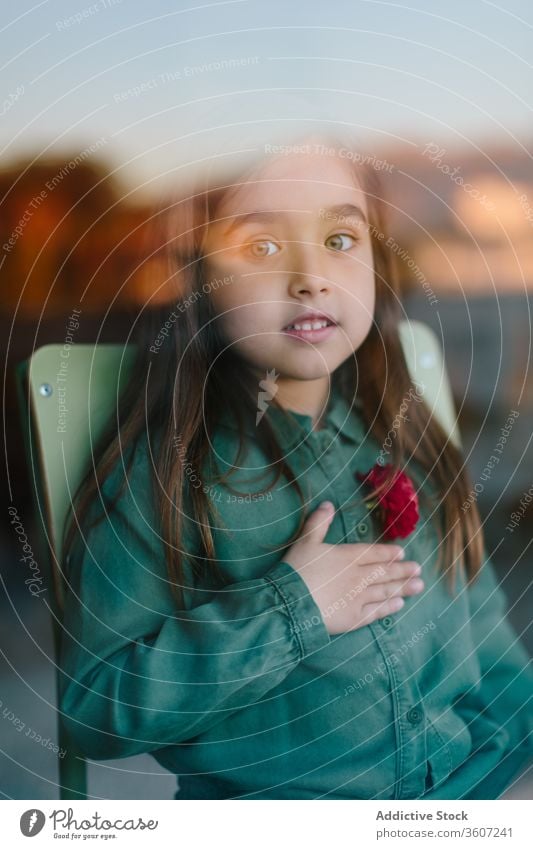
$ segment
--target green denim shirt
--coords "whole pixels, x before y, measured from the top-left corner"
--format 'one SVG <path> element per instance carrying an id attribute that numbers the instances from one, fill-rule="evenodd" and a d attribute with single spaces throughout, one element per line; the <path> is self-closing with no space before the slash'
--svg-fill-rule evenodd
<path id="1" fill-rule="evenodd" d="M 68 730 L 89 758 L 108 760 L 150 751 L 159 763 L 179 777 L 176 799 L 266 798 L 287 799 L 422 799 L 496 798 L 533 755 L 531 702 L 533 677 L 525 650 L 505 617 L 506 600 L 487 557 L 478 580 L 468 588 L 460 577 L 453 596 L 443 573 L 435 571 L 437 536 L 425 505 L 416 529 L 402 542 L 407 558 L 421 562 L 425 588 L 418 596 L 408 597 L 402 610 L 359 629 L 330 636 L 304 580 L 283 558 L 302 511 L 297 494 L 284 477 L 266 495 L 248 498 L 189 474 L 188 486 L 205 485 L 219 514 L 213 528 L 217 563 L 228 583 L 197 579 L 189 569 L 183 609 L 171 597 L 151 485 L 152 464 L 146 438 L 138 442 L 128 482 L 115 508 L 76 548 L 68 565 L 70 579 L 60 657 L 60 705 Z M 311 417 L 293 412 L 290 421 L 272 406 L 265 412 L 278 431 L 288 463 L 304 488 L 306 516 L 327 498 L 337 509 L 324 541 L 332 544 L 378 541 L 381 531 L 365 503 L 355 471 L 367 471 L 377 460 L 381 447 L 368 435 L 359 411 L 333 391 L 321 430 L 313 430 Z M 255 493 L 265 486 L 265 478 L 249 485 L 268 464 L 254 437 L 254 421 L 231 488 Z M 212 436 L 213 453 L 221 470 L 235 463 L 238 443 L 237 427 L 226 416 Z M 200 552 L 197 529 L 188 518 L 182 545 L 186 555 Z M 125 472 L 122 461 L 104 483 L 103 495 L 111 499 Z M 420 470 L 409 461 L 403 468 L 421 483 Z"/>

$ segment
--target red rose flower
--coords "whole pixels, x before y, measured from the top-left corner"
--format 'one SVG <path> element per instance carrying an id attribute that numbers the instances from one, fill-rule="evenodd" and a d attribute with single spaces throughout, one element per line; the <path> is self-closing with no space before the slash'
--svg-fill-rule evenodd
<path id="1" fill-rule="evenodd" d="M 389 540 L 408 536 L 416 526 L 419 516 L 417 495 L 411 479 L 402 471 L 397 471 L 388 488 L 381 493 L 377 500 L 377 506 L 381 513 L 385 539 Z M 379 486 L 385 481 L 392 466 L 376 464 L 366 473 L 356 472 L 357 477 L 363 482 L 375 488 Z M 375 502 L 369 502 L 370 507 L 376 506 Z"/>

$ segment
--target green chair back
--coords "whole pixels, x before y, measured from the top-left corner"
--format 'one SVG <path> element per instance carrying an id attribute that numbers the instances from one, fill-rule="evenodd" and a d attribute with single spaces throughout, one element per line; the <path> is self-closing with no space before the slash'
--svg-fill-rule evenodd
<path id="1" fill-rule="evenodd" d="M 91 450 L 116 407 L 117 400 L 127 382 L 135 352 L 134 347 L 107 344 L 66 346 L 52 343 L 36 350 L 30 359 L 18 365 L 16 375 L 24 437 L 36 512 L 41 534 L 40 556 L 47 585 L 55 590 L 46 598 L 53 618 L 53 633 L 56 659 L 59 655 L 61 608 L 64 592 L 60 555 L 63 533 L 72 498 L 91 461 Z M 85 799 L 87 790 L 85 758 L 67 732 L 58 713 L 58 745 L 64 756 L 58 760 L 59 774 L 59 799 Z M 56 675 L 56 689 L 58 697 L 59 679 Z"/>
<path id="2" fill-rule="evenodd" d="M 457 448 L 462 448 L 453 396 L 439 340 L 436 334 L 428 325 L 416 320 L 403 320 L 399 326 L 399 335 L 410 376 L 415 386 L 419 386 L 425 402 Z"/>

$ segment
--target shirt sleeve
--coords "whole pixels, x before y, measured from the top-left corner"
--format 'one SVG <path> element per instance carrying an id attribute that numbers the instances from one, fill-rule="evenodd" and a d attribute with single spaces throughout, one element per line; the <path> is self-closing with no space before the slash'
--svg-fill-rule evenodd
<path id="1" fill-rule="evenodd" d="M 164 560 L 164 548 L 153 526 L 153 508 L 150 502 L 151 485 L 145 470 L 142 478 L 137 463 L 136 486 L 128 482 L 116 505 L 73 552 L 69 567 L 60 649 L 59 703 L 67 731 L 86 756 L 95 759 L 124 757 L 187 741 L 264 696 L 284 679 L 303 658 L 331 642 L 318 608 L 303 579 L 287 562 L 279 561 L 261 578 L 241 581 L 200 596 L 201 604 L 179 610 L 171 595 Z M 110 493 L 108 480 L 101 491 Z"/>
<path id="2" fill-rule="evenodd" d="M 504 788 L 521 766 L 530 762 L 533 756 L 533 672 L 530 659 L 523 643 L 507 617 L 508 609 L 507 600 L 499 581 L 492 561 L 485 556 L 478 579 L 468 588 L 471 632 L 479 663 L 480 673 L 479 686 L 463 696 L 460 701 L 462 712 L 466 719 L 470 718 L 474 746 L 487 746 L 487 741 L 476 738 L 475 729 L 480 726 L 478 719 L 483 715 L 492 720 L 491 727 L 504 730 L 504 734 L 498 733 L 498 740 L 506 742 L 498 768 L 487 777 L 485 783 L 465 798 L 495 798 Z"/>

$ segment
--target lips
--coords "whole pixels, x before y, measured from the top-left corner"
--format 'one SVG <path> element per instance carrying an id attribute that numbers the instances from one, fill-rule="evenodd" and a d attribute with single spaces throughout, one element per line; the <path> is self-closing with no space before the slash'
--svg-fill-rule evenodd
<path id="1" fill-rule="evenodd" d="M 332 317 L 324 313 L 313 311 L 307 311 L 294 318 L 290 323 L 286 325 L 282 332 L 293 340 L 298 343 L 304 342 L 305 343 L 317 344 L 325 341 L 331 337 L 336 331 L 337 323 Z"/>
<path id="2" fill-rule="evenodd" d="M 338 323 L 332 317 L 322 312 L 308 311 L 297 316 L 282 329 L 285 331 L 294 330 L 298 330 L 306 332 L 311 331 L 317 331 L 329 326 L 334 326 Z"/>

